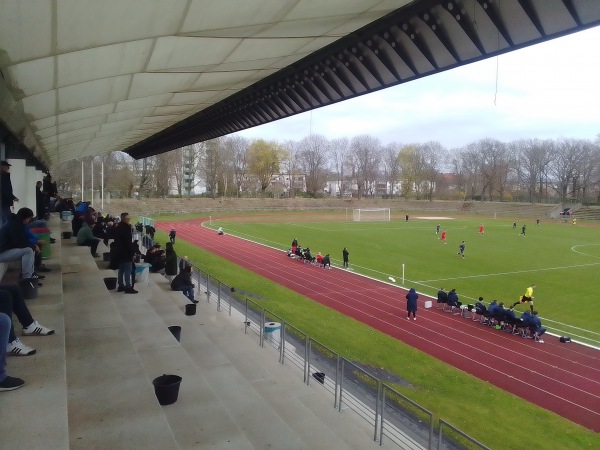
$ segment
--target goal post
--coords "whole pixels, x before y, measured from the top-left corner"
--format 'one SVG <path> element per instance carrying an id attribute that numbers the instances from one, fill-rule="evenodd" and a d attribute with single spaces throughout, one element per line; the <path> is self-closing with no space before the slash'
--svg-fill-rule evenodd
<path id="1" fill-rule="evenodd" d="M 359 208 L 357 209 L 353 209 L 353 221 L 361 222 L 362 221 L 390 221 L 390 208 L 377 208 L 367 209 Z"/>

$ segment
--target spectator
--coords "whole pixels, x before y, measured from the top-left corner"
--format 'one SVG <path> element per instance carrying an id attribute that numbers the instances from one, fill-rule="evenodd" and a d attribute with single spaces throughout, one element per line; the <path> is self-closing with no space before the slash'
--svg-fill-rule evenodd
<path id="1" fill-rule="evenodd" d="M 344 268 L 348 268 L 349 257 L 349 253 L 346 247 L 344 247 L 343 252 L 343 266 Z"/>
<path id="2" fill-rule="evenodd" d="M 132 246 L 132 228 L 130 224 L 130 218 L 129 213 L 125 212 L 121 214 L 121 220 L 117 226 L 115 232 L 115 249 L 116 253 L 115 258 L 119 265 L 118 274 L 118 292 L 124 292 L 128 294 L 137 294 L 138 292 L 133 287 L 133 264 L 134 252 Z"/>
<path id="3" fill-rule="evenodd" d="M 166 257 L 165 252 L 161 249 L 160 244 L 155 244 L 148 251 L 146 255 L 145 262 L 151 264 L 150 272 L 157 273 L 164 273 L 165 268 L 166 264 Z"/>
<path id="4" fill-rule="evenodd" d="M 13 193 L 12 182 L 10 176 L 10 170 L 11 164 L 4 160 L 0 162 L 0 227 L 3 227 L 7 223 L 12 212 L 12 208 L 15 201 L 18 202 L 19 200 Z"/>
<path id="5" fill-rule="evenodd" d="M 218 231 L 218 235 L 224 235 L 224 232 L 222 227 L 219 227 L 217 231 Z"/>
<path id="6" fill-rule="evenodd" d="M 177 256 L 173 246 L 173 242 L 166 242 L 166 253 L 165 270 L 165 274 L 170 282 L 177 274 L 178 269 Z"/>
<path id="7" fill-rule="evenodd" d="M 437 303 L 440 304 L 447 303 L 448 299 L 448 295 L 444 289 L 445 288 L 441 287 L 437 295 Z"/>
<path id="8" fill-rule="evenodd" d="M 327 268 L 331 269 L 331 265 L 330 258 L 329 254 L 325 254 L 327 255 L 323 256 L 322 263 L 322 268 L 329 267 Z"/>
<path id="9" fill-rule="evenodd" d="M 448 294 L 448 302 L 447 300 L 448 305 L 456 307 L 460 307 L 463 303 L 459 302 L 457 294 L 455 289 L 452 289 Z"/>
<path id="10" fill-rule="evenodd" d="M 83 214 L 79 212 L 75 212 L 72 220 L 71 223 L 72 230 L 73 236 L 77 236 L 79 230 L 82 226 L 84 221 L 84 216 Z"/>
<path id="11" fill-rule="evenodd" d="M 153 228 L 148 225 L 147 226 L 146 225 L 148 233 L 142 237 L 142 244 L 146 250 L 147 250 L 151 249 L 154 245 L 154 235 L 155 233 Z"/>
<path id="12" fill-rule="evenodd" d="M 91 227 L 94 223 L 92 219 L 88 218 L 83 224 L 79 230 L 76 237 L 76 241 L 77 245 L 82 246 L 86 246 L 90 247 L 90 252 L 93 257 L 98 257 L 97 248 L 101 239 L 94 237 Z"/>
<path id="13" fill-rule="evenodd" d="M 176 230 L 172 228 L 169 233 L 169 237 L 171 244 L 175 244 L 176 236 Z"/>
<path id="14" fill-rule="evenodd" d="M 484 298 L 480 296 L 478 300 L 475 305 L 475 310 L 476 314 L 480 315 L 484 315 L 488 311 L 484 302 L 483 303 Z"/>
<path id="15" fill-rule="evenodd" d="M 544 343 L 544 341 L 542 337 L 546 331 L 546 329 L 542 327 L 541 322 L 541 321 L 538 316 L 538 312 L 534 310 L 532 314 L 531 318 L 529 322 L 530 323 L 530 327 L 534 330 L 535 334 L 536 341 L 540 343 Z"/>
<path id="16" fill-rule="evenodd" d="M 6 356 L 8 347 L 7 344 L 9 337 L 10 331 L 12 328 L 12 322 L 9 316 L 0 312 L 0 391 L 8 391 L 18 389 L 24 385 L 24 380 L 14 377 L 8 376 L 6 372 Z"/>
<path id="17" fill-rule="evenodd" d="M 36 197 L 36 218 L 42 220 L 47 220 L 48 206 L 48 199 L 44 192 L 42 192 L 42 182 L 37 180 L 35 189 Z"/>
<path id="18" fill-rule="evenodd" d="M 182 270 L 181 270 L 171 283 L 172 290 L 177 291 L 182 291 L 185 296 L 193 303 L 198 303 L 198 301 L 194 299 L 194 294 L 193 290 L 195 286 L 192 282 L 191 275 L 192 271 L 191 266 L 187 266 Z"/>
<path id="19" fill-rule="evenodd" d="M 23 327 L 22 335 L 29 336 L 44 336 L 54 334 L 54 330 L 46 327 L 34 320 L 26 304 L 19 286 L 15 285 L 4 285 L 0 287 L 0 313 L 4 313 L 10 317 L 14 313 L 20 323 Z M 34 354 L 36 350 L 24 344 L 16 336 L 14 332 L 14 328 L 11 323 L 9 335 L 7 342 L 8 342 L 7 353 L 14 356 L 26 356 Z"/>
<path id="20" fill-rule="evenodd" d="M 407 304 L 407 320 L 411 320 L 410 319 L 411 312 L 413 316 L 413 320 L 417 321 L 416 320 L 416 316 L 417 306 L 418 295 L 415 290 L 414 288 L 410 288 L 409 292 L 406 294 Z"/>
<path id="21" fill-rule="evenodd" d="M 184 270 L 185 267 L 191 267 L 191 263 L 189 261 L 188 256 L 183 256 L 183 257 L 179 262 L 179 269 L 180 271 Z"/>
<path id="22" fill-rule="evenodd" d="M 7 262 L 21 259 L 21 274 L 22 278 L 45 278 L 34 273 L 34 267 L 35 253 L 39 253 L 39 247 L 30 243 L 29 238 L 25 231 L 27 223 L 33 218 L 33 211 L 28 208 L 22 208 L 15 214 L 11 213 L 5 226 L 0 229 L 0 262 Z"/>
<path id="23" fill-rule="evenodd" d="M 320 252 L 318 252 L 316 258 L 317 263 L 320 265 L 322 265 L 323 259 L 323 257 Z"/>

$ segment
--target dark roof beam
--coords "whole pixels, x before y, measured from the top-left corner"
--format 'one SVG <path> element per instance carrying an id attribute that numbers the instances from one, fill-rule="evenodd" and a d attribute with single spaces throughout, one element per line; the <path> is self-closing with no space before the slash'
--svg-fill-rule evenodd
<path id="1" fill-rule="evenodd" d="M 497 4 L 493 3 L 489 0 L 477 0 L 481 8 L 491 21 L 494 25 L 498 31 L 511 48 L 515 45 L 508 31 L 508 29 L 505 23 L 502 19 L 499 13 Z"/>
<path id="2" fill-rule="evenodd" d="M 375 46 L 374 39 L 368 39 L 360 45 L 362 52 L 362 59 L 361 61 L 365 67 L 372 75 L 377 81 L 379 85 L 378 87 L 382 87 L 386 85 L 381 73 L 373 62 L 373 59 L 380 60 L 378 55 L 379 51 Z"/>
<path id="3" fill-rule="evenodd" d="M 338 96 L 334 99 L 332 96 L 332 102 L 338 101 L 344 98 L 344 94 L 342 90 L 339 86 L 339 84 L 345 84 L 337 75 L 339 68 L 337 63 L 332 63 L 331 59 L 327 59 L 326 63 L 327 67 L 324 73 L 323 79 L 323 83 L 326 83 Z"/>
<path id="4" fill-rule="evenodd" d="M 369 86 L 367 80 L 363 76 L 360 69 L 364 67 L 357 54 L 358 53 L 358 49 L 355 44 L 350 50 L 345 50 L 347 61 L 346 66 L 355 79 L 362 85 L 363 89 L 360 90 L 360 92 L 369 91 Z"/>
<path id="5" fill-rule="evenodd" d="M 429 27 L 438 39 L 455 60 L 457 62 L 462 62 L 460 57 L 450 38 L 444 29 L 441 27 L 439 22 L 436 17 L 430 12 L 424 12 L 426 13 L 419 14 L 419 18 Z"/>
<path id="6" fill-rule="evenodd" d="M 333 103 L 334 99 L 330 92 L 334 90 L 330 83 L 325 79 L 326 74 L 329 72 L 329 68 L 325 67 L 323 64 L 319 69 L 319 75 L 315 78 L 314 83 L 315 89 L 317 89 L 321 96 L 326 98 L 328 100 L 325 102 L 320 100 L 320 105 L 327 105 Z"/>
<path id="7" fill-rule="evenodd" d="M 459 2 L 449 0 L 441 3 L 443 7 L 457 23 L 477 48 L 483 56 L 486 53 L 485 49 L 478 35 L 472 20 L 466 13 L 466 12 Z"/>
<path id="8" fill-rule="evenodd" d="M 562 0 L 566 8 L 570 14 L 577 25 L 580 28 L 583 24 L 575 6 L 573 2 L 573 0 Z"/>
<path id="9" fill-rule="evenodd" d="M 386 31 L 377 36 L 378 52 L 377 56 L 381 62 L 394 77 L 398 80 L 402 80 L 402 77 L 388 53 L 392 52 L 402 59 L 394 47 L 396 47 L 395 41 L 391 37 L 390 32 Z M 388 36 L 387 40 L 385 36 Z"/>
<path id="10" fill-rule="evenodd" d="M 336 77 L 352 92 L 353 96 L 357 95 L 358 93 L 350 79 L 348 78 L 348 74 L 351 73 L 348 67 L 349 63 L 346 56 L 341 53 L 335 54 L 335 57 L 339 62 L 339 64 L 336 71 L 334 72 Z"/>
<path id="11" fill-rule="evenodd" d="M 537 12 L 531 1 L 532 0 L 517 0 L 530 20 L 542 37 L 547 36 L 540 20 Z"/>
<path id="12" fill-rule="evenodd" d="M 439 70 L 439 66 L 436 61 L 429 47 L 420 35 L 416 31 L 414 28 L 407 23 L 399 24 L 399 29 L 406 34 L 406 35 L 413 43 L 416 47 L 427 60 L 434 68 L 434 69 Z M 415 74 L 420 74 L 418 70 L 417 71 L 415 67 Z"/>

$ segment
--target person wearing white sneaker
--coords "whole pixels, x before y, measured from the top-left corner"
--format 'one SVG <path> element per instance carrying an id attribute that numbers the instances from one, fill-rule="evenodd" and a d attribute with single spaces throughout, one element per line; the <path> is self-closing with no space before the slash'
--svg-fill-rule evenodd
<path id="1" fill-rule="evenodd" d="M 13 312 L 23 327 L 23 335 L 40 336 L 50 335 L 54 333 L 54 330 L 48 328 L 35 321 L 31 315 L 23 298 L 20 288 L 14 285 L 0 286 L 0 312 L 5 314 L 11 317 Z M 27 346 L 18 340 L 14 332 L 14 327 L 11 326 L 8 339 L 10 354 L 21 356 L 27 356 L 35 353 L 35 349 Z"/>
<path id="2" fill-rule="evenodd" d="M 0 313 L 0 391 L 8 391 L 17 389 L 23 386 L 24 382 L 22 379 L 8 376 L 6 372 L 6 365 L 7 343 L 9 334 L 12 324 L 10 317 L 3 313 Z"/>

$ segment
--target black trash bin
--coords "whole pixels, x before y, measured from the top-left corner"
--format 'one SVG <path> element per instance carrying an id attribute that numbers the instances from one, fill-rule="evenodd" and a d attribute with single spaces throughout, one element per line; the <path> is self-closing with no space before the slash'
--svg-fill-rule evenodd
<path id="1" fill-rule="evenodd" d="M 104 278 L 104 282 L 107 289 L 110 290 L 114 290 L 117 286 L 117 278 L 115 277 L 106 277 L 108 278 Z"/>
<path id="2" fill-rule="evenodd" d="M 186 304 L 185 307 L 185 314 L 189 316 L 192 316 L 196 314 L 196 304 Z"/>
<path id="3" fill-rule="evenodd" d="M 178 398 L 178 394 L 182 378 L 176 375 L 167 375 L 165 374 L 154 379 L 153 382 L 155 393 L 160 405 L 169 405 L 175 403 Z"/>
<path id="4" fill-rule="evenodd" d="M 103 261 L 110 261 L 110 252 L 104 252 L 103 255 Z"/>
<path id="5" fill-rule="evenodd" d="M 72 236 L 72 232 L 70 231 L 65 231 L 63 232 L 62 233 L 62 239 L 71 239 Z"/>
<path id="6" fill-rule="evenodd" d="M 181 326 L 169 326 L 168 328 L 178 342 L 180 342 L 181 330 Z"/>

